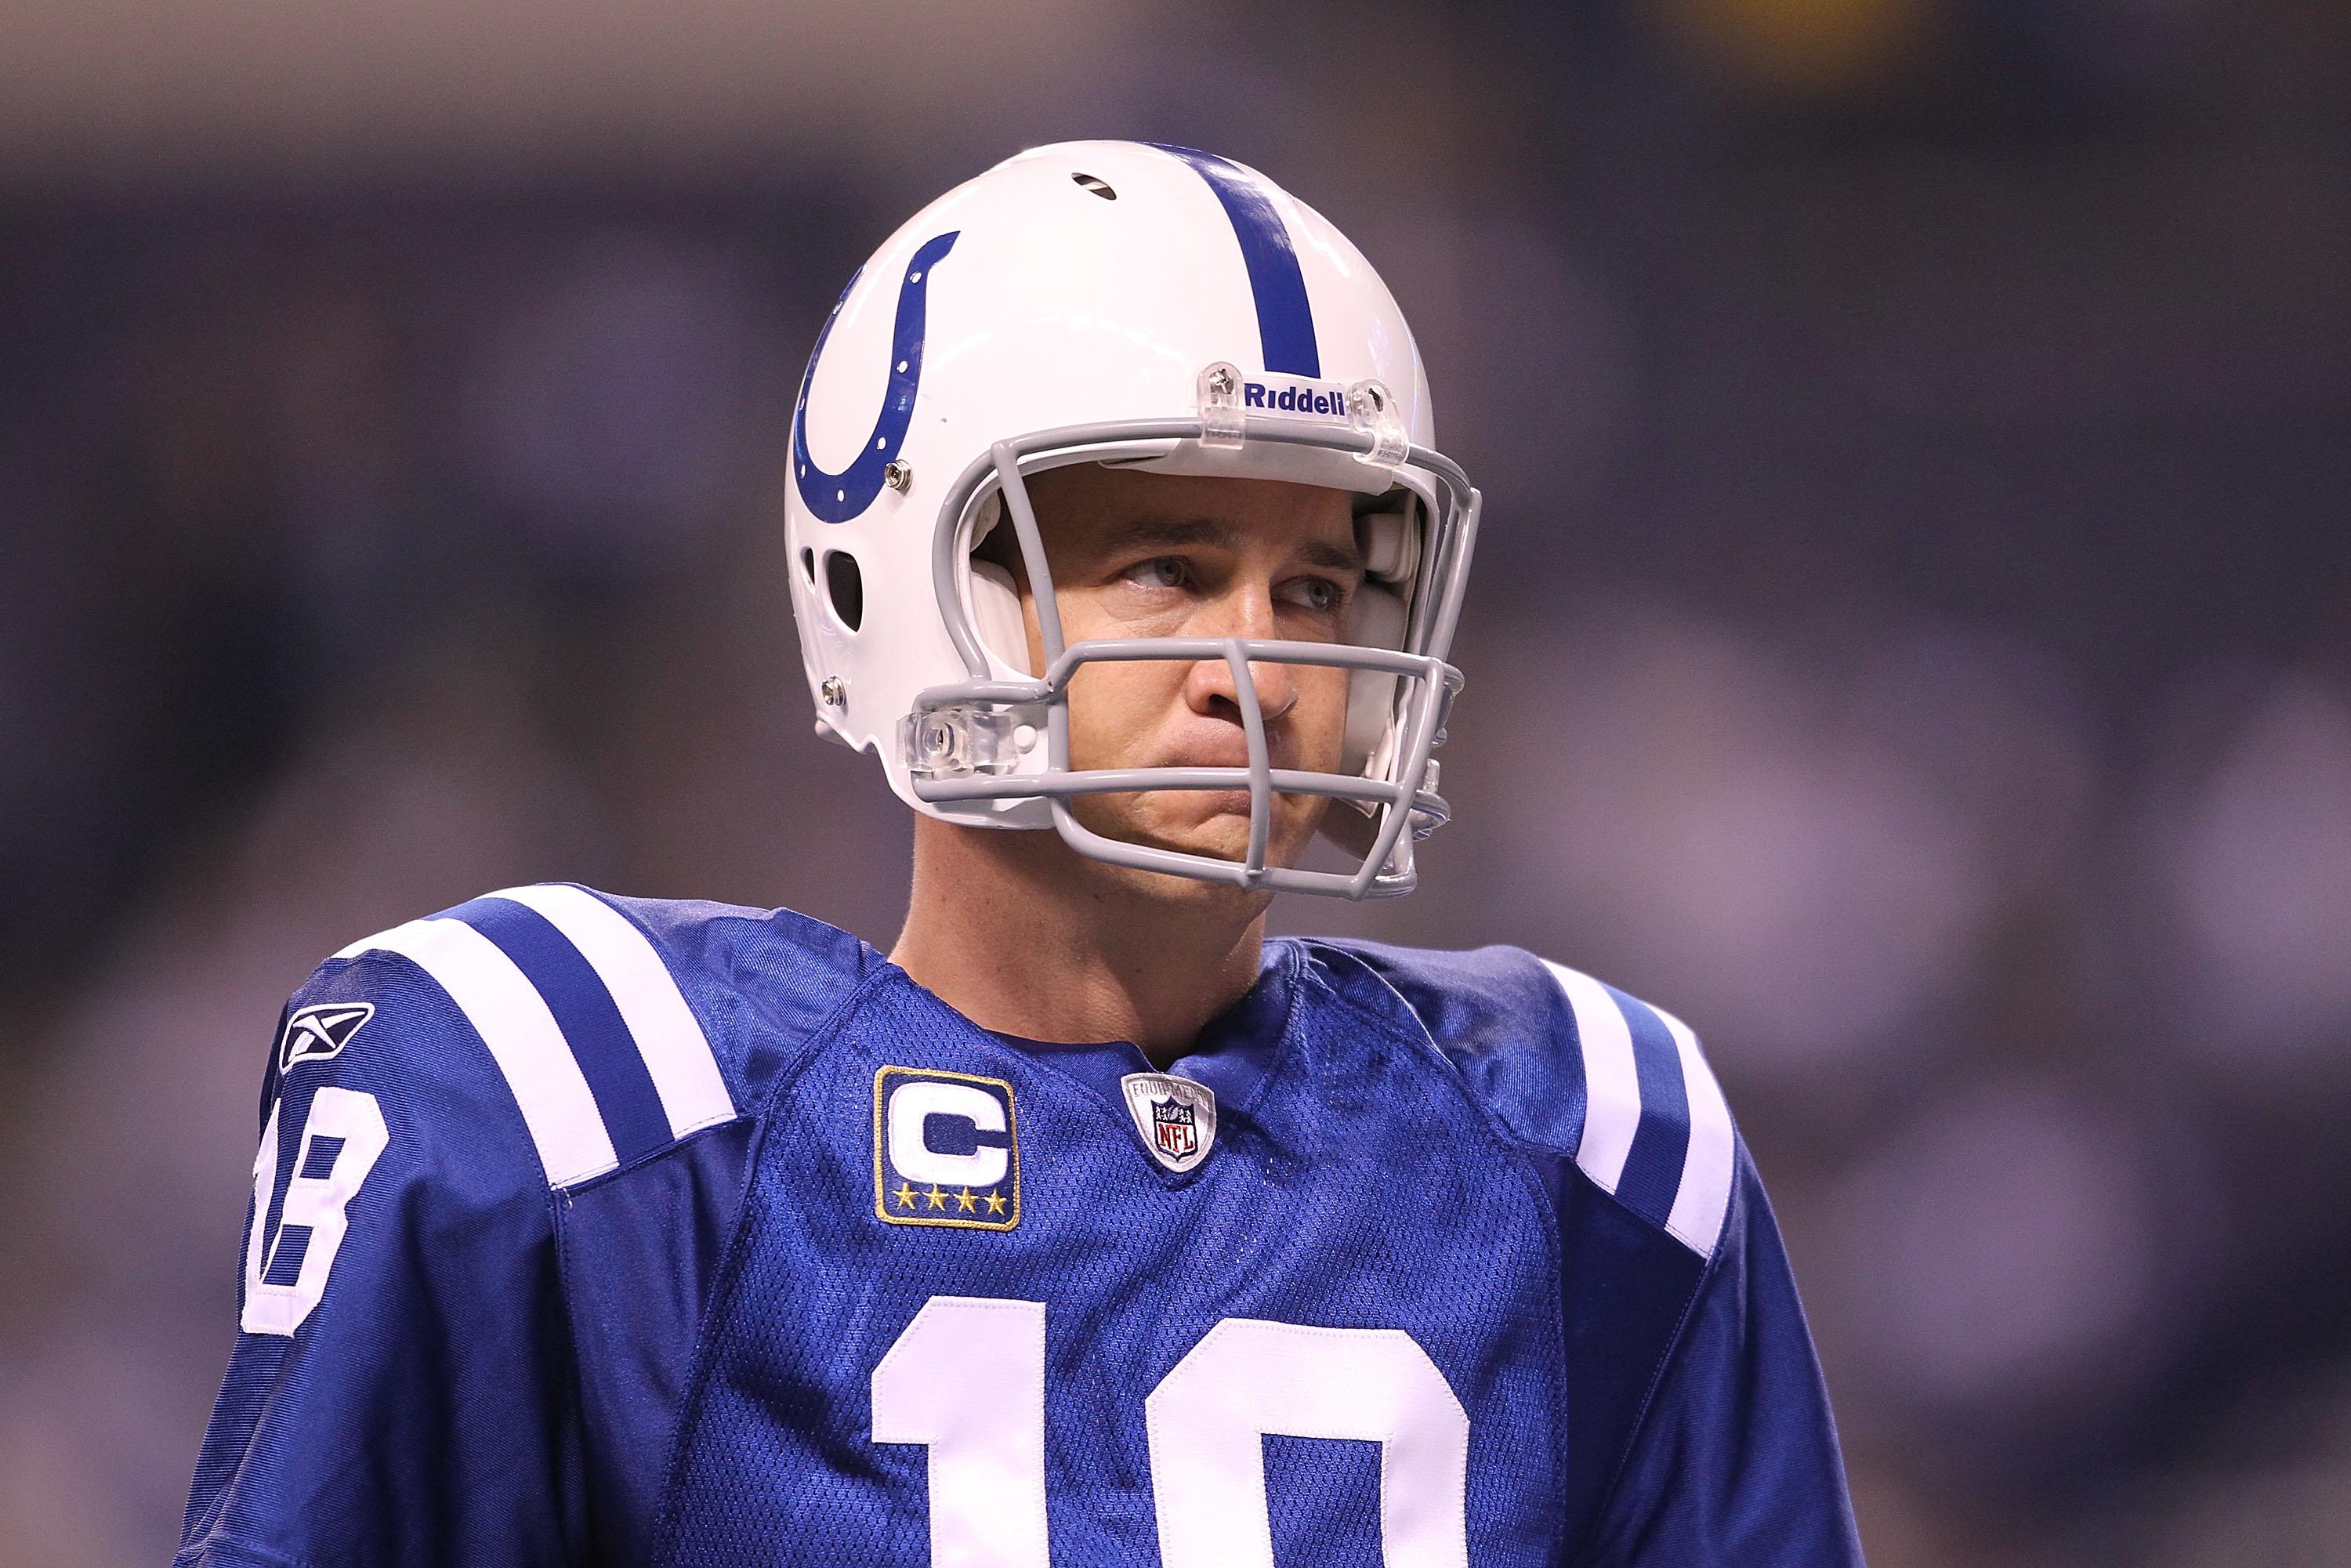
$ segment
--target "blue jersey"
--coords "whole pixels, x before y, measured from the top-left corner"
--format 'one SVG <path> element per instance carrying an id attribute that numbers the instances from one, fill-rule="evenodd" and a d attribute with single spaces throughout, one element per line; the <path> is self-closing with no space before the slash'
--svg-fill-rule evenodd
<path id="1" fill-rule="evenodd" d="M 621 899 L 556 884 L 498 894 L 357 943 L 325 964 L 289 1004 L 266 1074 L 235 1348 L 194 1479 L 179 1563 L 307 1568 L 444 1564 L 1839 1564 L 1860 1561 L 1826 1397 L 1772 1217 L 1697 1041 L 1674 1018 L 1514 948 L 1437 954 L 1336 941 L 1270 941 L 1259 984 L 1164 1074 L 1125 1043 L 1066 1047 L 980 1030 L 852 936 L 790 913 Z"/>

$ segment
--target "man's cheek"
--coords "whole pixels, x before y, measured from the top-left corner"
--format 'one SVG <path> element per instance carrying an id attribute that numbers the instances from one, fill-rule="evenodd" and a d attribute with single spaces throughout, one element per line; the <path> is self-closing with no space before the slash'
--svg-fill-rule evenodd
<path id="1" fill-rule="evenodd" d="M 1081 667 L 1074 675 L 1070 689 L 1071 765 L 1081 768 L 1116 767 L 1132 756 L 1138 740 L 1147 734 L 1151 720 L 1149 687 L 1133 678 L 1137 671 L 1149 669 L 1148 665 L 1101 664 Z"/>
<path id="2" fill-rule="evenodd" d="M 1343 670 L 1318 667 L 1312 683 L 1301 696 L 1304 720 L 1300 727 L 1305 757 L 1301 760 L 1310 770 L 1334 771 L 1343 756 L 1350 692 L 1349 674 Z"/>

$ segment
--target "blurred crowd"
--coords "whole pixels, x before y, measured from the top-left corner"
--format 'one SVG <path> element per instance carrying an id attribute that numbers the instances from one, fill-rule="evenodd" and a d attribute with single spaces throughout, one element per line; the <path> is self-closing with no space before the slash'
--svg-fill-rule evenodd
<path id="1" fill-rule="evenodd" d="M 1457 810 L 1407 901 L 1278 905 L 1276 925 L 1447 946 L 1517 942 L 1657 1000 L 1700 1030 L 1780 1208 L 1838 1406 L 1867 1547 L 1881 1568 L 2285 1565 L 2351 1562 L 2351 11 L 2316 0 L 1389 0 L 1371 5 L 1008 6 L 987 24 L 893 33 L 859 8 L 814 6 L 747 42 L 708 8 L 599 10 L 623 81 L 632 26 L 665 39 L 607 125 L 592 92 L 521 84 L 516 121 L 414 5 L 384 86 L 340 120 L 332 73 L 242 120 L 152 39 L 136 55 L 151 111 L 76 121 L 64 87 L 0 117 L 0 1564 L 163 1562 L 229 1340 L 261 1069 L 280 1002 L 324 954 L 371 930 L 524 880 L 801 908 L 886 946 L 903 911 L 909 827 L 870 762 L 815 742 L 786 601 L 780 525 L 784 419 L 822 311 L 868 249 L 922 200 L 1026 143 L 1122 134 L 1207 146 L 1262 167 L 1351 233 L 1412 314 L 1436 392 L 1440 439 L 1489 495 L 1445 781 Z M 77 26 L 117 48 L 149 8 L 126 0 L 81 22 L 43 5 L 0 26 L 0 91 L 49 65 L 71 85 Z M 507 57 L 528 63 L 532 0 L 507 0 Z M 756 92 L 760 61 L 799 61 L 794 94 Z M 309 37 L 283 68 L 341 57 Z"/>

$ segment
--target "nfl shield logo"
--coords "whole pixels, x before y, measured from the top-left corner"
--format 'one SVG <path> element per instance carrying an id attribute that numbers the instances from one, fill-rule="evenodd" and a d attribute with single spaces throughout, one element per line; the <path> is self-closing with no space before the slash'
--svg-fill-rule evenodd
<path id="1" fill-rule="evenodd" d="M 1209 1156 L 1217 1129 L 1215 1094 L 1205 1085 L 1190 1080 L 1163 1073 L 1131 1073 L 1121 1078 L 1122 1092 L 1144 1148 L 1162 1167 L 1179 1176 L 1195 1168 Z"/>
<path id="2" fill-rule="evenodd" d="M 1197 1152 L 1198 1143 L 1196 1117 L 1192 1106 L 1171 1100 L 1159 1100 L 1152 1103 L 1156 1145 L 1161 1152 L 1176 1160 L 1186 1159 Z"/>

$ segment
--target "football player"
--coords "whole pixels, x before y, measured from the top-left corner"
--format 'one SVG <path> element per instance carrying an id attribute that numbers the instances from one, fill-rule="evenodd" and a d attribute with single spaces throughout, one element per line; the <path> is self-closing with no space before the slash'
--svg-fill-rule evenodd
<path id="1" fill-rule="evenodd" d="M 891 954 L 793 913 L 630 899 L 558 883 L 507 890 L 350 944 L 292 999 L 267 1070 L 235 1352 L 193 1485 L 181 1563 L 305 1568 L 368 1564 L 1164 1564 L 1165 1568 L 1857 1563 L 1858 1553 L 1826 1396 L 1772 1217 L 1698 1041 L 1669 1014 L 1516 948 L 1450 954 L 1262 936 L 1276 892 L 1383 897 L 1413 888 L 1416 843 L 1446 820 L 1437 759 L 1461 677 L 1447 662 L 1478 525 L 1479 494 L 1435 444 L 1429 392 L 1405 319 L 1369 264 L 1327 221 L 1251 169 L 1184 148 L 1092 141 L 1024 152 L 928 205 L 854 277 L 819 338 L 793 417 L 787 519 L 794 608 L 820 731 L 872 756 L 918 819 L 909 918 Z"/>

